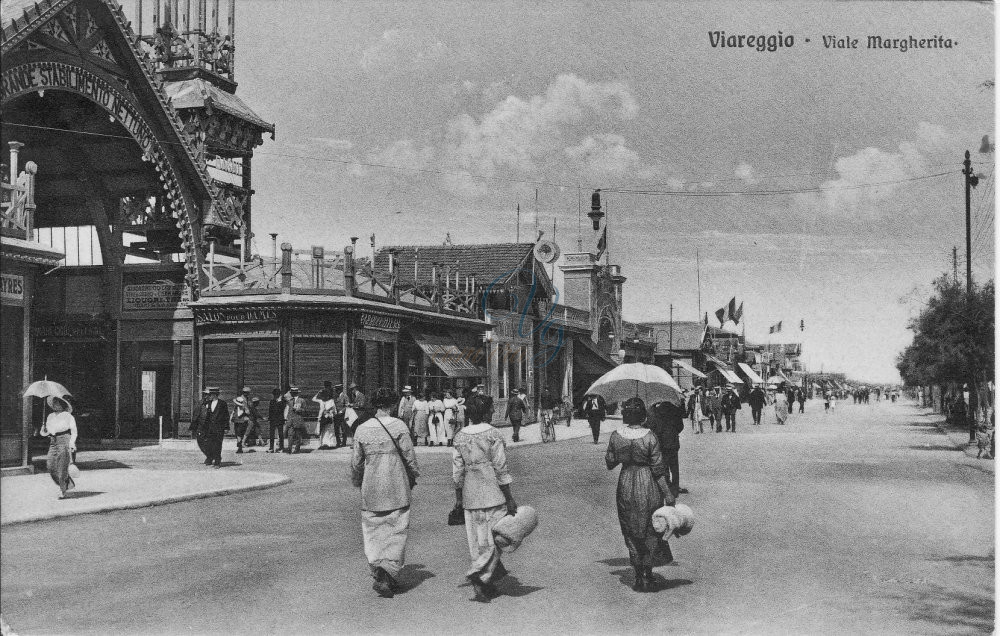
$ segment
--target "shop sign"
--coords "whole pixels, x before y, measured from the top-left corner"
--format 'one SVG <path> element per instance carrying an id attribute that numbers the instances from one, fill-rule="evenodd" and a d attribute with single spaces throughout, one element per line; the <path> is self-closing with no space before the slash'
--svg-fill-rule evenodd
<path id="1" fill-rule="evenodd" d="M 109 322 L 74 322 L 61 324 L 35 324 L 32 329 L 35 336 L 44 339 L 54 338 L 59 339 L 107 339 L 107 335 L 113 331 Z"/>
<path id="2" fill-rule="evenodd" d="M 169 283 L 155 283 L 153 284 L 137 284 L 125 285 L 123 289 L 123 310 L 141 310 L 174 309 L 184 300 L 184 285 Z"/>
<path id="3" fill-rule="evenodd" d="M 132 135 L 145 154 L 152 155 L 155 151 L 155 137 L 135 105 L 106 80 L 84 69 L 64 63 L 45 61 L 19 65 L 4 71 L 0 80 L 0 95 L 4 101 L 23 93 L 51 88 L 68 90 L 83 95 L 101 106 L 116 118 Z"/>
<path id="4" fill-rule="evenodd" d="M 375 314 L 363 313 L 361 316 L 361 323 L 363 327 L 368 328 L 395 331 L 399 331 L 401 324 L 400 319 L 395 317 Z"/>
<path id="5" fill-rule="evenodd" d="M 225 309 L 200 309 L 195 311 L 195 320 L 198 325 L 215 324 L 238 324 L 268 322 L 277 320 L 277 310 L 273 308 L 227 308 Z"/>
<path id="6" fill-rule="evenodd" d="M 24 281 L 22 276 L 13 274 L 8 274 L 4 273 L 0 282 L 0 296 L 4 300 L 23 302 L 24 298 Z"/>

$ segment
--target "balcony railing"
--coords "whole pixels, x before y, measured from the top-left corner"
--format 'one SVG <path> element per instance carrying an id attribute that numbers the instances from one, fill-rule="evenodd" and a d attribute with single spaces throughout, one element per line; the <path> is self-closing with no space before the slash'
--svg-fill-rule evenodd
<path id="1" fill-rule="evenodd" d="M 33 234 L 33 227 L 35 206 L 34 197 L 34 178 L 38 168 L 34 162 L 27 162 L 23 170 L 18 173 L 18 155 L 23 143 L 12 141 L 8 143 L 10 148 L 10 176 L 0 184 L 0 234 L 29 241 Z"/>

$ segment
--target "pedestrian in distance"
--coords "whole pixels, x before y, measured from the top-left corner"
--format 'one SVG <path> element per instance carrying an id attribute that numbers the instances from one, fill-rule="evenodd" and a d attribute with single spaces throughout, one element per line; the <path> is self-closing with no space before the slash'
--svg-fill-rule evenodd
<path id="1" fill-rule="evenodd" d="M 419 474 L 416 455 L 410 439 L 410 430 L 404 422 L 390 415 L 390 411 L 397 403 L 397 396 L 390 389 L 380 388 L 373 393 L 372 405 L 375 409 L 375 415 L 358 425 L 353 442 L 350 469 L 351 482 L 361 490 L 361 521 L 364 550 L 374 582 L 373 589 L 382 597 L 392 598 L 399 589 L 397 579 L 405 561 L 405 551 L 410 517 L 411 491 Z"/>
<path id="2" fill-rule="evenodd" d="M 46 402 L 51 411 L 48 415 L 41 429 L 40 434 L 49 438 L 49 448 L 47 458 L 47 469 L 53 481 L 61 489 L 59 499 L 66 499 L 68 491 L 75 488 L 75 483 L 70 474 L 70 466 L 73 462 L 73 455 L 76 451 L 76 443 L 78 435 L 77 425 L 72 413 L 72 405 L 63 398 L 55 396 L 48 396 Z"/>
<path id="3" fill-rule="evenodd" d="M 603 421 L 607 415 L 607 406 L 603 396 L 592 394 L 588 394 L 584 399 L 582 409 L 582 413 L 587 420 L 591 430 L 594 445 L 599 443 L 600 428 Z"/>
<path id="4" fill-rule="evenodd" d="M 723 416 L 721 388 L 717 386 L 708 394 L 707 401 L 710 417 L 710 425 L 717 433 L 722 431 L 722 424 Z"/>
<path id="5" fill-rule="evenodd" d="M 456 430 L 460 427 L 458 423 L 458 412 L 459 402 L 453 390 L 447 390 L 442 401 L 445 409 L 443 418 L 445 423 L 445 432 L 447 440 L 447 446 L 452 446 L 453 441 Z"/>
<path id="6" fill-rule="evenodd" d="M 324 387 L 311 400 L 318 404 L 318 411 L 317 418 L 319 434 L 318 445 L 318 450 L 336 449 L 339 445 L 336 433 L 336 416 L 338 411 L 336 398 L 337 394 L 331 381 L 324 381 Z"/>
<path id="7" fill-rule="evenodd" d="M 792 414 L 794 409 L 794 401 L 795 397 L 794 390 L 790 387 L 786 389 L 786 395 L 788 410 L 789 414 Z"/>
<path id="8" fill-rule="evenodd" d="M 546 385 L 542 390 L 540 397 L 541 417 L 540 429 L 541 437 L 541 441 L 544 443 L 556 441 L 555 430 L 555 409 L 559 407 L 559 402 Z"/>
<path id="9" fill-rule="evenodd" d="M 290 454 L 296 454 L 300 452 L 302 443 L 302 439 L 305 432 L 305 421 L 304 417 L 305 407 L 305 400 L 300 395 L 300 389 L 296 385 L 290 388 L 287 398 L 285 414 L 286 422 L 285 432 L 287 443 L 286 452 Z"/>
<path id="10" fill-rule="evenodd" d="M 429 403 L 429 426 L 431 435 L 432 445 L 444 446 L 450 439 L 447 432 L 447 423 L 445 419 L 445 406 L 442 393 L 435 393 Z"/>
<path id="11" fill-rule="evenodd" d="M 694 412 L 697 419 L 698 430 L 696 432 L 701 435 L 704 431 L 704 424 L 707 420 L 710 425 L 710 432 L 713 428 L 711 417 L 711 411 L 707 401 L 707 396 L 705 391 L 701 386 L 695 390 L 695 399 Z"/>
<path id="12" fill-rule="evenodd" d="M 515 390 L 508 400 L 505 416 L 511 423 L 513 431 L 512 436 L 512 442 L 520 442 L 519 436 L 524 417 L 528 410 L 526 390 L 522 386 Z"/>
<path id="13" fill-rule="evenodd" d="M 736 432 L 736 412 L 741 409 L 741 401 L 734 388 L 733 385 L 727 385 L 725 393 L 722 397 L 721 404 L 726 424 L 726 432 Z"/>
<path id="14" fill-rule="evenodd" d="M 760 385 L 756 385 L 751 391 L 747 401 L 751 411 L 753 425 L 761 425 L 761 420 L 762 412 L 767 400 L 766 393 Z"/>
<path id="15" fill-rule="evenodd" d="M 830 413 L 833 414 L 835 413 L 837 400 L 837 395 L 835 394 L 831 394 L 829 399 Z"/>
<path id="16" fill-rule="evenodd" d="M 191 420 L 191 424 L 189 430 L 191 437 L 195 439 L 200 451 L 206 456 L 204 463 L 206 465 L 211 465 L 212 461 L 209 457 L 210 453 L 205 444 L 205 438 L 201 433 L 204 429 L 204 419 L 207 412 L 207 408 L 211 400 L 208 387 L 205 387 L 202 392 L 202 398 L 200 403 L 196 406 Z"/>
<path id="17" fill-rule="evenodd" d="M 416 400 L 413 394 L 411 386 L 407 385 L 402 388 L 402 395 L 395 409 L 396 416 L 406 424 L 410 430 L 411 440 L 414 440 L 413 431 L 414 407 Z"/>
<path id="18" fill-rule="evenodd" d="M 230 415 L 230 422 L 236 435 L 237 447 L 236 454 L 244 454 L 244 446 L 248 445 L 248 436 L 253 433 L 256 426 L 256 415 L 252 410 L 252 406 L 247 396 L 250 392 L 249 387 L 245 387 L 244 393 L 234 398 Z M 251 448 L 249 452 L 256 452 Z"/>
<path id="19" fill-rule="evenodd" d="M 481 397 L 474 395 L 467 404 L 470 425 L 459 431 L 454 440 L 452 477 L 456 493 L 455 509 L 464 511 L 467 540 L 472 562 L 466 576 L 473 586 L 476 601 L 486 602 L 497 593 L 494 584 L 506 575 L 507 571 L 500 559 L 502 550 L 494 542 L 493 527 L 507 515 L 516 515 L 517 509 L 510 486 L 513 481 L 507 463 L 504 435 L 487 421 L 489 407 Z"/>
<path id="20" fill-rule="evenodd" d="M 777 424 L 784 425 L 789 415 L 787 401 L 787 397 L 784 391 L 779 389 L 775 391 L 774 400 L 774 410 Z"/>
<path id="21" fill-rule="evenodd" d="M 420 438 L 424 438 L 425 446 L 431 446 L 429 423 L 429 401 L 422 392 L 417 392 L 413 404 L 413 418 L 412 437 L 414 446 Z"/>
<path id="22" fill-rule="evenodd" d="M 276 388 L 272 390 L 272 398 L 268 404 L 269 444 L 268 453 L 274 453 L 275 449 L 274 445 L 276 432 L 278 436 L 278 445 L 277 452 L 283 452 L 285 444 L 284 428 L 285 424 L 284 414 L 286 406 L 281 393 L 280 389 Z"/>
<path id="23" fill-rule="evenodd" d="M 219 387 L 209 387 L 209 399 L 203 414 L 203 420 L 199 425 L 199 433 L 203 438 L 207 456 L 206 463 L 211 463 L 216 469 L 221 468 L 221 456 L 224 437 L 229 427 L 229 410 L 226 402 L 219 399 L 220 391 Z"/>
<path id="24" fill-rule="evenodd" d="M 643 400 L 631 397 L 622 404 L 623 426 L 612 433 L 605 458 L 608 471 L 621 465 L 616 494 L 617 509 L 620 527 L 635 575 L 633 589 L 641 592 L 650 591 L 652 583 L 652 559 L 662 537 L 654 530 L 652 519 L 653 512 L 664 505 L 674 505 L 675 499 L 666 480 L 660 447 L 656 437 L 645 424 L 647 414 Z"/>
<path id="25" fill-rule="evenodd" d="M 796 399 L 798 403 L 799 407 L 798 411 L 800 414 L 804 413 L 805 395 L 804 391 L 800 388 L 796 390 Z"/>
<path id="26" fill-rule="evenodd" d="M 828 413 L 830 409 L 831 396 L 831 392 L 827 389 L 824 393 L 824 412 Z"/>
<path id="27" fill-rule="evenodd" d="M 345 404 L 345 423 L 348 435 L 353 439 L 354 433 L 357 426 L 371 417 L 372 414 L 368 406 L 367 398 L 361 390 L 356 382 L 351 382 L 346 393 Z"/>

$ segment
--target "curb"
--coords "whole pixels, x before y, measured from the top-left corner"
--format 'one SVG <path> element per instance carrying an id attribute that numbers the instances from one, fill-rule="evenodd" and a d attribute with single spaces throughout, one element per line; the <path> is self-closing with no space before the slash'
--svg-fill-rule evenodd
<path id="1" fill-rule="evenodd" d="M 0 522 L 0 526 L 5 526 L 90 514 L 100 513 L 121 510 L 129 510 L 194 500 L 267 489 L 291 483 L 293 479 L 284 475 L 275 475 L 271 480 L 244 486 L 235 486 L 155 499 L 134 499 L 117 502 L 110 502 L 85 510 L 77 510 L 53 511 L 10 518 Z"/>

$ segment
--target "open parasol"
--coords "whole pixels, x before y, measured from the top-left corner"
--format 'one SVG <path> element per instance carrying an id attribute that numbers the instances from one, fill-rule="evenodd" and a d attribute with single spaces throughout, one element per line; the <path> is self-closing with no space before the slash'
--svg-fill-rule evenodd
<path id="1" fill-rule="evenodd" d="M 619 403 L 633 397 L 639 397 L 647 405 L 659 402 L 670 402 L 678 406 L 683 404 L 683 393 L 680 387 L 667 371 L 659 367 L 641 363 L 630 363 L 621 365 L 603 375 L 591 385 L 586 394 L 601 395 L 607 403 Z"/>
<path id="2" fill-rule="evenodd" d="M 57 397 L 61 398 L 67 396 L 72 397 L 72 394 L 62 385 L 57 382 L 46 380 L 36 381 L 29 385 L 22 395 L 25 397 L 37 397 L 42 398 L 53 397 Z"/>

